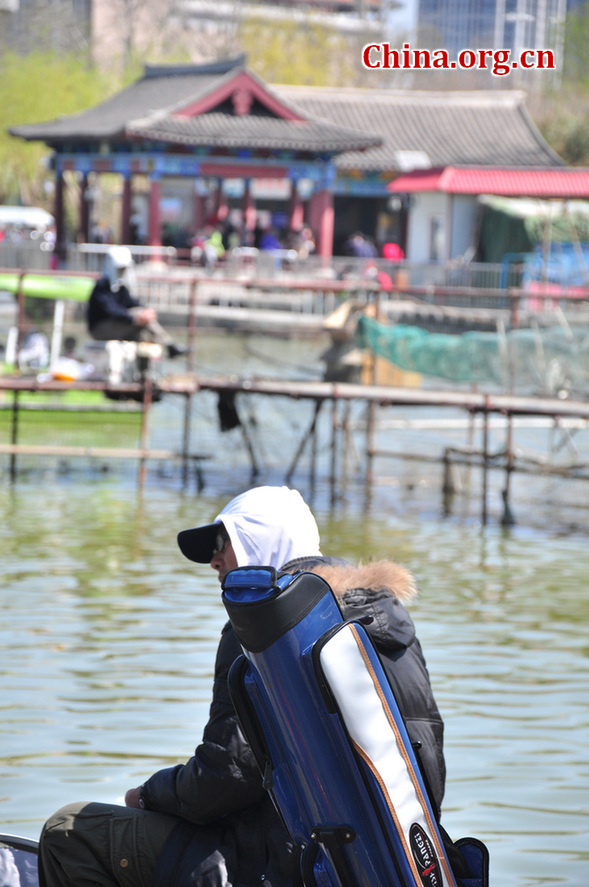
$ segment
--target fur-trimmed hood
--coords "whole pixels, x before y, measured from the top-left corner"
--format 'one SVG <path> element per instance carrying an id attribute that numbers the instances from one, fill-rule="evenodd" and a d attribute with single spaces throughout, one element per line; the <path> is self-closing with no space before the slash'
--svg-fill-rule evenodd
<path id="1" fill-rule="evenodd" d="M 329 584 L 337 599 L 345 619 L 362 621 L 377 647 L 383 650 L 400 651 L 415 641 L 415 626 L 404 605 L 418 595 L 414 576 L 408 569 L 390 560 L 380 560 L 354 565 L 337 558 L 313 557 L 298 559 L 287 564 L 282 568 L 288 571 L 304 570 L 318 574 Z"/>
<path id="2" fill-rule="evenodd" d="M 362 589 L 368 592 L 379 592 L 386 590 L 394 597 L 402 603 L 410 602 L 417 594 L 417 589 L 414 576 L 408 569 L 390 560 L 380 560 L 357 565 L 345 564 L 318 563 L 310 568 L 310 571 L 316 573 L 326 580 L 338 598 L 345 596 L 346 592 Z"/>

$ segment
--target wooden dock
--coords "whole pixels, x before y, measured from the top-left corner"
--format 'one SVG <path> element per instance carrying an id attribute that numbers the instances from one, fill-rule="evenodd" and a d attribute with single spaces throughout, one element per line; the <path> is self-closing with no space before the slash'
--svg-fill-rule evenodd
<path id="1" fill-rule="evenodd" d="M 363 450 L 366 488 L 370 489 L 375 481 L 375 460 L 389 458 L 432 460 L 419 452 L 395 453 L 376 448 L 377 432 L 381 412 L 394 407 L 462 410 L 470 420 L 482 416 L 483 438 L 480 450 L 447 448 L 436 459 L 444 466 L 444 490 L 451 487 L 452 465 L 464 463 L 482 468 L 482 521 L 487 521 L 487 483 L 489 470 L 505 471 L 504 501 L 508 512 L 512 472 L 535 471 L 586 479 L 587 465 L 571 465 L 570 470 L 544 465 L 522 465 L 512 444 L 512 424 L 515 417 L 543 417 L 557 428 L 574 419 L 589 423 L 589 402 L 554 398 L 533 398 L 463 391 L 433 391 L 415 387 L 312 381 L 283 381 L 200 375 L 194 372 L 193 358 L 197 326 L 218 325 L 230 329 L 260 329 L 286 335 L 315 335 L 327 330 L 326 317 L 345 298 L 367 305 L 398 322 L 418 318 L 421 325 L 487 325 L 510 319 L 515 326 L 521 318 L 523 292 L 511 290 L 491 291 L 434 287 L 397 289 L 390 293 L 381 293 L 374 281 L 350 280 L 257 279 L 223 280 L 172 269 L 164 275 L 149 274 L 141 279 L 142 297 L 162 315 L 173 314 L 186 330 L 190 349 L 185 373 L 157 380 L 147 377 L 143 383 L 111 385 L 98 381 L 74 382 L 40 381 L 32 377 L 0 376 L 0 392 L 5 392 L 4 410 L 10 410 L 9 440 L 0 444 L 0 453 L 10 457 L 10 478 L 16 479 L 18 456 L 33 455 L 138 460 L 139 483 L 143 483 L 148 461 L 180 461 L 185 481 L 195 468 L 199 489 L 203 481 L 202 465 L 211 456 L 190 451 L 191 404 L 205 390 L 230 399 L 255 395 L 308 401 L 314 404 L 313 415 L 284 474 L 287 482 L 292 478 L 308 446 L 312 476 L 315 472 L 317 425 L 322 410 L 330 408 L 329 481 L 334 501 L 345 478 L 345 454 L 350 429 L 349 408 L 354 401 L 366 406 Z M 132 397 L 140 414 L 140 439 L 137 447 L 103 447 L 24 443 L 19 437 L 19 412 L 31 407 L 22 402 L 21 394 L 58 393 L 69 390 L 102 392 L 106 399 L 100 410 L 116 410 L 113 398 Z M 18 328 L 22 327 L 26 293 L 79 302 L 86 300 L 90 275 L 54 274 L 59 295 L 39 290 L 38 273 L 20 269 L 12 273 L 18 308 Z M 184 397 L 183 437 L 176 448 L 150 448 L 149 424 L 155 394 Z M 489 418 L 494 414 L 506 418 L 507 444 L 502 454 L 489 452 Z M 241 426 L 254 477 L 258 468 L 246 427 Z M 480 299 L 487 294 L 494 307 L 482 309 Z M 461 306 L 432 304 L 453 297 Z"/>
<path id="2" fill-rule="evenodd" d="M 0 390 L 12 395 L 11 441 L 0 445 L 0 454 L 11 456 L 10 477 L 16 478 L 16 460 L 19 455 L 82 456 L 110 459 L 136 459 L 139 465 L 139 484 L 144 482 L 147 461 L 181 461 L 185 480 L 189 477 L 191 466 L 196 469 L 198 488 L 202 488 L 203 479 L 202 464 L 211 456 L 189 452 L 192 399 L 204 390 L 233 398 L 254 395 L 312 401 L 314 405 L 312 420 L 302 436 L 285 474 L 285 482 L 291 480 L 307 447 L 313 452 L 319 414 L 325 405 L 331 410 L 330 471 L 329 481 L 334 502 L 344 473 L 343 451 L 349 430 L 346 406 L 355 401 L 367 405 L 364 452 L 366 463 L 365 481 L 368 489 L 375 481 L 374 463 L 376 458 L 432 459 L 418 453 L 402 453 L 378 450 L 375 444 L 378 419 L 377 411 L 393 407 L 431 407 L 437 410 L 460 409 L 469 417 L 482 416 L 483 442 L 480 450 L 448 448 L 435 460 L 444 466 L 444 491 L 449 492 L 452 464 L 467 464 L 480 467 L 482 474 L 482 522 L 487 523 L 488 471 L 499 468 L 505 472 L 505 516 L 509 513 L 511 475 L 518 470 L 533 471 L 533 465 L 519 466 L 511 444 L 513 418 L 518 417 L 543 417 L 559 428 L 565 420 L 579 420 L 589 424 L 589 402 L 455 391 L 430 391 L 422 389 L 314 381 L 285 381 L 198 375 L 189 372 L 158 380 L 157 387 L 160 393 L 184 396 L 185 405 L 182 441 L 177 449 L 150 449 L 149 444 L 149 421 L 154 392 L 153 382 L 114 385 L 93 381 L 70 383 L 19 377 L 0 377 Z M 67 390 L 97 391 L 116 396 L 128 395 L 137 399 L 141 413 L 141 435 L 138 447 L 78 447 L 22 444 L 18 439 L 19 396 L 23 393 L 62 392 Z M 504 417 L 507 425 L 507 446 L 500 459 L 489 449 L 489 418 L 494 414 Z M 581 480 L 589 479 L 589 465 L 573 465 L 568 475 Z M 567 475 L 563 469 L 537 465 L 537 473 Z M 255 459 L 244 432 L 244 445 L 249 449 L 252 465 L 252 477 L 257 473 Z M 312 454 L 310 472 L 315 473 L 315 456 Z"/>

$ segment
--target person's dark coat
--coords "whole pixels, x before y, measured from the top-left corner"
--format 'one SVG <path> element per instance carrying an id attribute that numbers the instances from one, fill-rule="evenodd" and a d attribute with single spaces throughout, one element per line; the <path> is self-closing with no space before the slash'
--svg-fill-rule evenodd
<path id="1" fill-rule="evenodd" d="M 217 654 L 211 708 L 201 743 L 188 763 L 156 772 L 143 786 L 141 796 L 146 808 L 178 816 L 182 820 L 164 848 L 156 870 L 154 887 L 182 887 L 188 883 L 196 887 L 215 887 L 226 882 L 220 869 L 232 872 L 227 881 L 233 886 L 258 884 L 264 875 L 268 887 L 285 887 L 292 883 L 292 845 L 267 793 L 263 788 L 260 773 L 253 754 L 240 729 L 235 711 L 230 699 L 227 680 L 230 667 L 242 651 L 231 624 L 227 623 L 223 631 Z"/>
<path id="2" fill-rule="evenodd" d="M 144 785 L 140 796 L 148 809 L 169 813 L 182 819 L 161 853 L 153 887 L 216 887 L 227 883 L 234 887 L 252 887 L 263 879 L 268 887 L 286 887 L 297 883 L 294 848 L 265 790 L 252 752 L 241 731 L 229 694 L 227 680 L 230 665 L 242 652 L 232 627 L 228 623 L 223 630 L 216 661 L 212 705 L 201 743 L 188 763 L 157 772 Z M 289 563 L 285 568 L 290 572 L 303 568 L 318 573 L 331 584 L 345 618 L 372 617 L 367 628 L 381 657 L 406 721 L 410 739 L 421 741 L 423 764 L 435 808 L 439 809 L 444 791 L 445 769 L 442 745 L 443 724 L 431 690 L 428 673 L 412 620 L 400 600 L 410 598 L 414 590 L 411 573 L 388 561 L 357 567 L 323 557 Z"/>
<path id="3" fill-rule="evenodd" d="M 117 291 L 112 291 L 108 277 L 102 277 L 96 283 L 89 298 L 87 316 L 88 327 L 90 331 L 101 322 L 107 320 L 118 320 L 132 323 L 133 319 L 128 309 L 138 307 L 141 303 L 133 297 L 125 285 L 121 285 Z"/>

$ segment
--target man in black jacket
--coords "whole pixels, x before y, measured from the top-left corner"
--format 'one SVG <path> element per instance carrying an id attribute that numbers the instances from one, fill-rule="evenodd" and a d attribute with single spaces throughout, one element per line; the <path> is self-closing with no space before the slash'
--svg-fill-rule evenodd
<path id="1" fill-rule="evenodd" d="M 96 283 L 90 295 L 87 318 L 89 331 L 93 338 L 100 341 L 115 339 L 126 341 L 140 341 L 157 343 L 166 347 L 168 356 L 172 358 L 186 353 L 186 349 L 174 342 L 173 338 L 161 325 L 153 308 L 143 306 L 132 294 L 133 284 L 133 260 L 130 250 L 124 246 L 111 246 L 105 256 L 103 275 Z"/>
<path id="2" fill-rule="evenodd" d="M 187 763 L 155 772 L 143 785 L 127 791 L 124 807 L 102 804 L 75 804 L 61 809 L 45 824 L 40 843 L 41 887 L 113 887 L 185 887 L 253 887 L 264 881 L 265 887 L 290 887 L 299 883 L 294 847 L 265 790 L 252 752 L 241 731 L 228 691 L 227 679 L 230 666 L 242 651 L 230 623 L 223 630 L 217 654 L 210 716 L 202 740 Z M 302 569 L 318 572 L 332 586 L 345 618 L 373 617 L 367 626 L 395 691 L 411 740 L 420 742 L 422 762 L 434 808 L 439 811 L 444 791 L 443 723 L 434 699 L 425 662 L 412 621 L 403 603 L 416 594 L 414 579 L 407 569 L 387 560 L 356 567 L 321 554 L 316 520 L 298 492 L 284 487 L 257 487 L 234 498 L 211 524 L 180 532 L 177 542 L 185 556 L 198 563 L 209 563 L 221 580 L 236 567 L 262 564 L 291 571 Z"/>

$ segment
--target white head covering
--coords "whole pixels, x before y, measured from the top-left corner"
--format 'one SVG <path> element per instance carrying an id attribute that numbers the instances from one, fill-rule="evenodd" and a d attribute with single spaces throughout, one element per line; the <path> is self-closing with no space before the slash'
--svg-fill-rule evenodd
<path id="1" fill-rule="evenodd" d="M 320 542 L 319 533 L 314 516 L 298 491 L 282 486 L 261 486 L 247 491 L 232 499 L 217 516 L 212 524 L 183 531 L 178 536 L 178 543 L 186 557 L 200 563 L 209 563 L 213 555 L 220 522 L 225 527 L 235 553 L 238 566 L 260 565 L 271 566 L 279 569 L 290 560 L 300 557 L 320 555 Z"/>
<path id="2" fill-rule="evenodd" d="M 134 263 L 131 252 L 128 247 L 116 245 L 109 248 L 105 256 L 103 270 L 104 276 L 108 278 L 111 288 L 116 293 L 122 285 L 126 285 L 128 289 L 132 289 L 135 282 L 133 267 Z"/>

